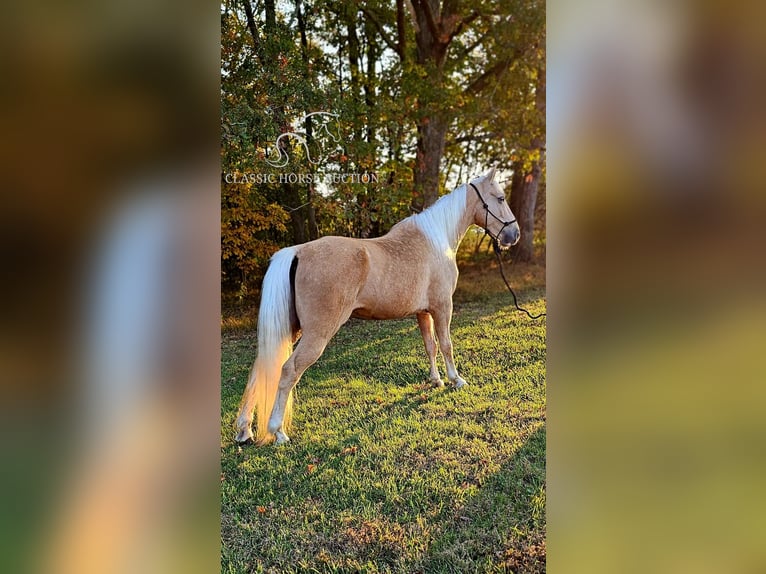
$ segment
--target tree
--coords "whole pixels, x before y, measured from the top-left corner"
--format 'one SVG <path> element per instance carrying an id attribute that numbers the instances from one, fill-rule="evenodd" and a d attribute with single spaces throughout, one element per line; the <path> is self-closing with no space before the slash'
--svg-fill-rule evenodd
<path id="1" fill-rule="evenodd" d="M 542 177 L 544 162 L 544 141 L 541 135 L 536 135 L 531 140 L 527 163 L 520 160 L 516 161 L 509 205 L 520 223 L 521 237 L 519 243 L 512 247 L 511 253 L 516 261 L 530 262 L 534 256 L 534 247 L 535 215 L 539 187 Z M 538 69 L 535 96 L 535 110 L 541 118 L 545 118 L 545 72 L 541 65 Z"/>
<path id="2" fill-rule="evenodd" d="M 385 233 L 394 223 L 434 202 L 448 182 L 462 181 L 491 165 L 514 174 L 510 201 L 517 206 L 523 241 L 516 250 L 517 259 L 531 256 L 535 194 L 544 189 L 544 6 L 540 0 L 483 0 L 469 3 L 458 0 L 398 0 L 394 2 L 334 0 L 224 0 L 222 7 L 222 161 L 224 173 L 256 173 L 278 177 L 286 171 L 321 175 L 372 172 L 378 177 L 370 183 L 344 180 L 318 186 L 313 178 L 304 183 L 279 180 L 225 182 L 222 189 L 222 248 L 224 280 L 243 289 L 261 274 L 271 254 L 280 246 L 298 243 L 326 233 L 370 237 Z M 290 164 L 280 169 L 266 163 L 281 133 L 300 129 L 311 149 L 321 146 L 322 126 L 306 114 L 320 111 L 336 113 L 342 146 L 323 155 L 321 165 L 308 161 L 306 151 L 291 138 L 279 140 Z"/>
<path id="3" fill-rule="evenodd" d="M 474 127 L 493 114 L 497 100 L 494 96 L 508 72 L 539 49 L 544 28 L 544 16 L 542 4 L 536 1 L 498 2 L 474 2 L 468 7 L 457 0 L 413 0 L 407 3 L 411 18 L 405 16 L 405 2 L 396 2 L 395 14 L 385 12 L 383 7 L 368 2 L 359 9 L 375 24 L 386 45 L 398 55 L 403 70 L 402 81 L 405 100 L 413 103 L 417 139 L 414 163 L 414 208 L 420 209 L 431 204 L 437 199 L 442 186 L 441 169 L 449 128 L 473 122 Z M 415 43 L 414 53 L 409 49 L 407 25 L 412 27 Z M 397 42 L 392 40 L 385 24 L 395 21 Z M 467 108 L 472 108 L 471 117 L 461 118 Z"/>

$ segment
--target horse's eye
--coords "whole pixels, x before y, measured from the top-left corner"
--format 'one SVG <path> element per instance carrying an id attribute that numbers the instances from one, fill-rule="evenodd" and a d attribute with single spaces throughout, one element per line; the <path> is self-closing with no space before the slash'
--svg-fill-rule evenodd
<path id="1" fill-rule="evenodd" d="M 499 203 L 503 203 L 505 200 L 505 198 L 504 197 L 500 197 L 498 198 L 497 198 Z"/>

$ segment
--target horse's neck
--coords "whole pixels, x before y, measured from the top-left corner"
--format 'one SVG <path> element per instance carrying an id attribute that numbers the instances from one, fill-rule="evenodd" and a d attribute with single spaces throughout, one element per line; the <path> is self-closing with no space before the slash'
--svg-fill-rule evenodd
<path id="1" fill-rule="evenodd" d="M 461 242 L 472 222 L 468 209 L 468 202 L 467 198 L 462 211 L 457 219 L 452 221 L 449 229 L 441 228 L 446 237 L 449 248 L 453 256 L 456 252 Z M 435 210 L 448 208 L 446 206 L 439 206 L 438 202 L 429 208 Z M 451 193 L 458 193 L 458 189 Z M 461 193 L 465 193 L 463 190 Z"/>
<path id="2" fill-rule="evenodd" d="M 472 222 L 465 210 L 461 217 L 457 220 L 453 229 L 445 230 L 440 228 L 439 232 L 444 232 L 447 240 L 445 245 L 441 240 L 437 245 L 427 237 L 427 230 L 417 223 L 415 216 L 409 217 L 395 225 L 382 239 L 393 242 L 413 245 L 413 241 L 422 244 L 423 249 L 433 253 L 440 257 L 445 256 L 453 261 L 458 248 Z"/>

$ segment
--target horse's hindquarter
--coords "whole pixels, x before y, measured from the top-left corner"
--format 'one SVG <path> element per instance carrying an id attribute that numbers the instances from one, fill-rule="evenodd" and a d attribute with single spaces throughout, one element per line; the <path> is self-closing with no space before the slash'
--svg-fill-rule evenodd
<path id="1" fill-rule="evenodd" d="M 296 254 L 298 261 L 295 279 L 295 302 L 296 310 L 302 329 L 311 328 L 332 331 L 345 321 L 354 307 L 359 293 L 369 272 L 369 258 L 360 240 L 341 237 L 329 236 L 300 245 Z"/>

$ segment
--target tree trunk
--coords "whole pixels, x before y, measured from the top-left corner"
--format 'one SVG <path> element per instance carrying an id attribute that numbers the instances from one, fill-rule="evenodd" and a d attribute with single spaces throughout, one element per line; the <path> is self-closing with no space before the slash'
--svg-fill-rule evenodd
<path id="1" fill-rule="evenodd" d="M 301 0 L 295 0 L 295 9 L 300 35 L 301 50 L 302 58 L 305 68 L 305 77 L 308 82 L 309 79 L 309 67 L 308 44 L 305 19 L 304 19 L 301 6 Z M 307 194 L 308 236 L 309 240 L 313 240 L 318 238 L 318 229 L 313 201 L 313 195 L 314 187 L 313 183 L 307 183 Z M 305 130 L 307 143 L 310 147 L 313 142 L 313 127 L 312 116 L 307 116 L 305 120 Z"/>
<path id="2" fill-rule="evenodd" d="M 354 141 L 360 141 L 362 132 L 359 111 L 360 109 L 359 101 L 360 85 L 360 61 L 361 57 L 360 50 L 360 42 L 356 31 L 357 25 L 355 12 L 349 4 L 344 15 L 347 30 L 348 46 L 348 58 L 350 74 L 350 82 L 351 100 L 353 107 L 353 137 Z"/>
<path id="3" fill-rule="evenodd" d="M 303 216 L 303 211 L 300 193 L 297 186 L 289 183 L 284 183 L 283 186 L 290 210 L 290 216 L 293 233 L 293 243 L 297 245 L 306 242 L 306 229 L 305 220 Z"/>
<path id="4" fill-rule="evenodd" d="M 264 9 L 265 7 L 265 27 L 267 31 L 273 31 L 276 27 L 276 13 L 275 0 L 265 0 Z"/>
<path id="5" fill-rule="evenodd" d="M 515 260 L 526 262 L 532 261 L 534 257 L 534 249 L 533 245 L 535 216 L 538 192 L 544 158 L 544 138 L 535 136 L 532 141 L 531 149 L 539 153 L 539 159 L 533 161 L 531 170 L 524 175 L 521 162 L 515 166 L 511 192 L 510 205 L 519 222 L 521 234 L 520 242 L 510 250 Z M 545 89 L 546 83 L 545 70 L 541 67 L 537 72 L 537 78 L 535 96 L 535 106 L 543 122 L 544 120 L 546 103 L 545 98 L 546 94 Z"/>
<path id="6" fill-rule="evenodd" d="M 377 82 L 376 66 L 378 59 L 378 49 L 375 39 L 375 34 L 373 25 L 369 20 L 365 20 L 365 36 L 367 52 L 366 55 L 367 65 L 364 83 L 364 96 L 367 118 L 367 124 L 365 136 L 366 143 L 373 145 L 375 141 L 376 119 L 376 102 L 375 93 Z M 370 164 L 377 153 L 371 148 L 368 152 L 369 160 Z"/>
<path id="7" fill-rule="evenodd" d="M 309 185 L 307 192 L 308 194 L 308 212 L 309 240 L 316 240 L 319 236 L 318 225 L 316 219 L 316 212 L 313 203 L 313 196 L 314 188 L 313 183 Z"/>
<path id="8" fill-rule="evenodd" d="M 441 116 L 423 118 L 418 128 L 418 133 L 416 163 L 414 175 L 414 181 L 415 193 L 412 204 L 414 210 L 419 211 L 431 205 L 438 199 L 440 184 L 440 164 L 444 152 L 446 133 L 448 125 L 447 121 Z"/>
<path id="9" fill-rule="evenodd" d="M 443 70 L 455 23 L 455 3 L 445 2 L 440 13 L 440 2 L 436 0 L 419 0 L 411 3 L 416 19 L 416 62 L 427 70 L 428 75 L 426 80 L 430 86 L 427 97 L 438 99 L 443 87 Z M 414 210 L 419 211 L 431 205 L 438 199 L 440 186 L 440 166 L 444 151 L 446 132 L 449 122 L 445 112 L 421 116 L 417 122 L 418 134 L 414 175 L 414 194 L 412 205 Z M 433 104 L 443 104 L 443 102 L 422 100 L 418 102 L 421 109 L 426 109 Z"/>
<path id="10" fill-rule="evenodd" d="M 318 238 L 318 229 L 313 201 L 314 183 L 308 183 L 306 188 L 308 224 L 308 237 L 310 241 Z M 311 116 L 307 116 L 305 120 L 305 126 L 306 138 L 308 145 L 311 145 L 313 141 L 313 124 Z"/>
<path id="11" fill-rule="evenodd" d="M 300 191 L 297 186 L 289 183 L 282 183 L 283 193 L 290 211 L 290 216 L 293 235 L 293 244 L 306 243 L 306 223 L 303 211 Z M 277 37 L 276 26 L 276 11 L 275 0 L 265 0 L 264 5 L 265 14 L 264 37 L 268 42 Z M 284 103 L 280 102 L 272 106 L 274 117 L 280 133 L 284 133 L 292 129 L 287 119 Z M 269 95 L 276 92 L 276 82 L 272 73 L 266 74 Z M 288 143 L 288 154 L 291 151 Z"/>
<path id="12" fill-rule="evenodd" d="M 519 223 L 521 233 L 520 242 L 511 248 L 511 254 L 515 261 L 530 262 L 534 257 L 534 217 L 541 171 L 540 161 L 535 161 L 530 172 L 522 176 L 521 167 L 513 173 L 511 197 L 509 204 Z"/>

